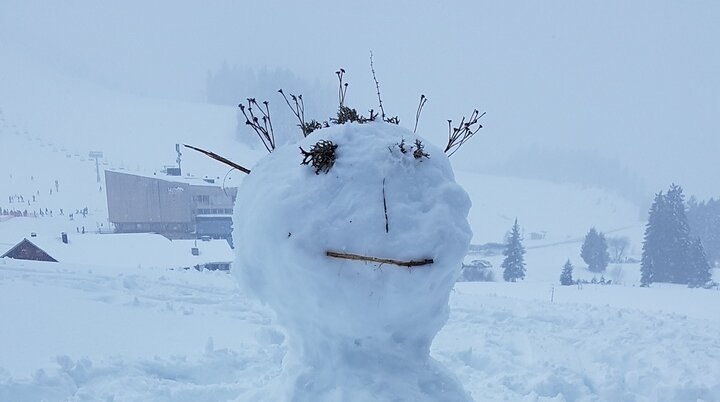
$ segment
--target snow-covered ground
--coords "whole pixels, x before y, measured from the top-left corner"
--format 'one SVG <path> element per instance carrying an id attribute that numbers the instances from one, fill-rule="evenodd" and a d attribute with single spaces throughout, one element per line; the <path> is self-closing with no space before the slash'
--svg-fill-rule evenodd
<path id="1" fill-rule="evenodd" d="M 232 275 L 217 272 L 169 271 L 136 268 L 80 270 L 58 264 L 22 262 L 4 259 L 0 261 L 0 316 L 4 322 L 0 334 L 0 401 L 114 400 L 119 401 L 221 401 L 237 399 L 278 375 L 286 348 L 284 331 L 273 324 L 272 313 L 241 293 Z M 452 294 L 450 319 L 432 345 L 432 355 L 451 370 L 478 401 L 720 401 L 720 292 L 669 286 L 646 289 L 618 286 L 554 287 L 554 303 L 549 283 L 459 283 Z"/>

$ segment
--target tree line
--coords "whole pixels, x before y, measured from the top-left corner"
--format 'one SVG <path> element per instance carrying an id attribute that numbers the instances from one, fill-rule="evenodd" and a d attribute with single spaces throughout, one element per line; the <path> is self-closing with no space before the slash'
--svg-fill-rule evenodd
<path id="1" fill-rule="evenodd" d="M 641 264 L 641 286 L 646 287 L 655 282 L 662 282 L 684 284 L 690 287 L 708 287 L 713 285 L 711 274 L 711 267 L 720 261 L 720 201 L 712 200 L 700 202 L 692 198 L 686 203 L 682 188 L 673 183 L 667 191 L 657 193 L 650 208 L 643 241 Z M 603 273 L 609 262 L 624 262 L 629 260 L 624 255 L 629 245 L 629 240 L 624 237 L 606 238 L 604 234 L 592 227 L 585 237 L 580 254 L 591 272 Z M 504 280 L 513 282 L 524 279 L 526 270 L 524 259 L 525 249 L 523 245 L 517 218 L 507 238 L 502 266 Z M 561 285 L 571 285 L 577 282 L 572 279 L 573 266 L 568 259 L 563 267 L 560 278 Z"/>

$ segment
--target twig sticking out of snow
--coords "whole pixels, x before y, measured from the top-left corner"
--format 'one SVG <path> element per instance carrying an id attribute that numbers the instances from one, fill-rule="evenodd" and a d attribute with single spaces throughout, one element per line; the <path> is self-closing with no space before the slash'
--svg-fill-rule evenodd
<path id="1" fill-rule="evenodd" d="M 421 94 L 420 99 L 420 101 L 416 112 L 415 123 L 413 133 L 416 133 L 417 128 L 419 120 L 422 110 L 424 106 L 427 101 L 427 99 L 424 94 Z"/>
<path id="2" fill-rule="evenodd" d="M 348 84 L 343 82 L 343 75 L 345 74 L 345 70 L 342 68 L 335 72 L 338 77 L 339 81 L 339 105 L 341 109 L 344 106 L 345 96 L 347 92 Z"/>
<path id="3" fill-rule="evenodd" d="M 410 268 L 411 267 L 429 265 L 434 263 L 434 259 L 428 259 L 405 261 L 391 259 L 372 257 L 354 254 L 337 252 L 327 250 L 326 255 L 330 257 L 342 259 L 355 260 L 380 263 L 382 264 L 387 263 Z"/>
<path id="4" fill-rule="evenodd" d="M 249 125 L 258 135 L 268 152 L 272 152 L 275 148 L 275 139 L 269 109 L 269 102 L 267 101 L 262 102 L 265 109 L 258 104 L 254 98 L 247 98 L 248 105 L 239 104 L 238 106 L 246 119 L 246 125 Z M 262 118 L 255 116 L 253 110 L 254 105 L 262 113 Z"/>
<path id="5" fill-rule="evenodd" d="M 282 89 L 277 90 L 282 96 L 288 106 L 299 121 L 300 123 L 300 127 L 305 137 L 309 133 L 305 133 L 304 127 L 305 125 L 304 114 L 304 102 L 301 94 L 297 96 L 291 93 L 290 92 L 290 96 L 293 101 L 295 106 L 293 107 L 285 94 Z"/>
<path id="6" fill-rule="evenodd" d="M 381 117 L 384 122 L 395 124 L 399 124 L 399 120 L 398 116 L 387 118 L 384 110 L 380 92 L 379 83 L 376 77 L 375 68 L 374 70 L 373 54 L 371 50 L 370 55 L 370 65 L 373 78 L 376 87 L 380 110 L 381 110 Z M 372 116 L 372 110 L 371 113 Z"/>
<path id="7" fill-rule="evenodd" d="M 340 70 L 336 71 L 339 81 L 339 107 L 335 118 L 330 118 L 330 122 L 334 124 L 341 125 L 349 122 L 354 123 L 364 124 L 375 120 L 378 115 L 371 109 L 369 112 L 369 117 L 366 117 L 359 114 L 356 109 L 344 105 L 348 84 L 343 81 L 345 70 L 341 68 Z"/>
<path id="8" fill-rule="evenodd" d="M 201 149 L 190 145 L 184 144 L 185 147 L 195 150 L 204 154 L 208 156 L 213 159 L 217 160 L 230 166 L 246 174 L 250 174 L 250 170 L 223 157 L 212 152 Z"/>
<path id="9" fill-rule="evenodd" d="M 478 121 L 481 118 L 487 113 L 484 111 L 481 115 L 478 110 L 474 109 L 468 120 L 463 116 L 458 126 L 454 128 L 452 126 L 452 120 L 448 120 L 448 143 L 444 151 L 446 153 L 449 151 L 448 157 L 452 156 L 458 149 L 478 131 L 483 127 Z"/>
<path id="10" fill-rule="evenodd" d="M 415 143 L 415 150 L 413 151 L 413 155 L 415 159 L 420 159 L 424 157 L 429 159 L 429 154 L 424 151 L 424 146 L 420 140 L 416 138 Z"/>
<path id="11" fill-rule="evenodd" d="M 369 117 L 366 117 L 359 114 L 356 109 L 354 109 L 343 105 L 339 107 L 337 114 L 335 118 L 330 118 L 330 121 L 334 124 L 341 125 L 350 122 L 363 124 L 376 120 L 377 114 L 371 108 L 369 112 Z"/>
<path id="12" fill-rule="evenodd" d="M 386 233 L 389 233 L 389 223 L 388 218 L 387 205 L 385 193 L 385 178 L 383 178 L 383 184 L 382 188 L 383 202 L 384 209 L 385 223 L 385 229 Z"/>
<path id="13" fill-rule="evenodd" d="M 290 102 L 282 89 L 277 90 L 283 97 L 286 103 L 296 117 L 299 121 L 299 126 L 305 138 L 306 137 L 315 130 L 328 126 L 327 121 L 324 125 L 313 119 L 308 124 L 305 120 L 304 109 L 304 102 L 301 94 L 296 96 L 297 95 L 289 94 L 294 104 L 294 107 Z"/>
<path id="14" fill-rule="evenodd" d="M 379 84 L 379 83 L 376 77 L 373 60 L 373 54 L 371 50 L 370 55 L 370 65 L 372 74 L 376 87 L 379 104 L 382 119 L 385 120 L 386 115 L 385 114 L 384 110 L 380 93 Z"/>

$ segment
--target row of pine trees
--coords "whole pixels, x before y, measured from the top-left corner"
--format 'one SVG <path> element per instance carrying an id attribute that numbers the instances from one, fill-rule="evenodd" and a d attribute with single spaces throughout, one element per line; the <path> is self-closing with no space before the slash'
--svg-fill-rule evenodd
<path id="1" fill-rule="evenodd" d="M 685 284 L 691 287 L 699 287 L 711 284 L 711 261 L 715 262 L 720 259 L 720 201 L 711 200 L 706 203 L 698 203 L 692 199 L 687 208 L 681 186 L 673 184 L 666 193 L 661 192 L 656 195 L 650 210 L 644 237 L 641 264 L 641 286 L 648 286 L 654 282 L 663 282 Z M 522 243 L 520 228 L 516 219 L 506 242 L 502 267 L 504 280 L 514 282 L 524 279 L 526 270 L 524 259 L 525 249 Z M 581 249 L 581 256 L 591 272 L 603 272 L 611 259 L 608 249 L 608 243 L 603 233 L 592 227 L 586 236 Z M 563 268 L 560 279 L 561 285 L 571 285 L 575 283 L 572 278 L 573 267 L 568 259 Z M 710 244 L 713 254 L 708 258 L 703 244 Z M 688 214 L 693 220 L 693 232 L 688 220 Z"/>

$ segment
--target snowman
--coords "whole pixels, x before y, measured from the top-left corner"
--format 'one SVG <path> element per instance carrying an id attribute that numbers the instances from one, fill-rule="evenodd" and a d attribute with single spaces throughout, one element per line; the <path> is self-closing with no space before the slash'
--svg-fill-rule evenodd
<path id="1" fill-rule="evenodd" d="M 471 200 L 456 182 L 446 153 L 409 131 L 395 124 L 375 121 L 363 124 L 351 123 L 316 130 L 296 144 L 279 147 L 259 161 L 242 183 L 235 208 L 233 236 L 238 254 L 232 270 L 242 287 L 275 311 L 278 323 L 286 329 L 288 350 L 283 362 L 281 374 L 247 396 L 247 401 L 359 401 L 472 401 L 459 382 L 428 354 L 432 340 L 448 319 L 448 300 L 472 236 L 467 220 Z"/>

